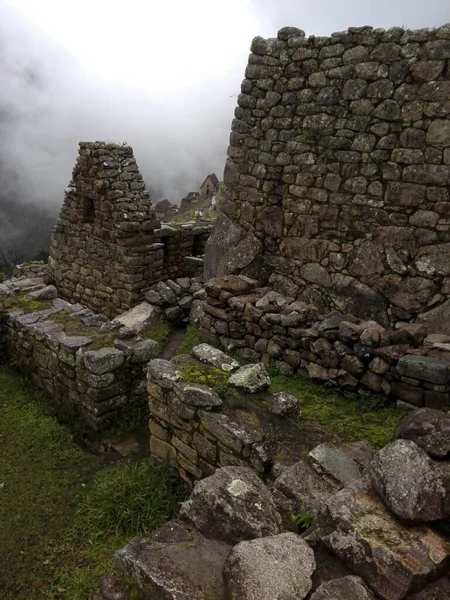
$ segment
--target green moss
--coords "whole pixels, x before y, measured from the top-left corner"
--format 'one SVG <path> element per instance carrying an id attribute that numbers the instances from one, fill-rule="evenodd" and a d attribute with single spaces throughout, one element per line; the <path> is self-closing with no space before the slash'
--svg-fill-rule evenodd
<path id="1" fill-rule="evenodd" d="M 194 325 L 190 324 L 187 327 L 183 340 L 177 349 L 176 353 L 177 355 L 184 354 L 189 354 L 194 347 L 200 344 L 198 328 Z"/>
<path id="2" fill-rule="evenodd" d="M 28 299 L 28 292 L 6 297 L 3 301 L 3 305 L 6 310 L 22 309 L 27 313 L 35 312 L 41 310 L 52 308 L 53 310 L 54 306 L 50 300 L 37 301 Z"/>
<path id="3" fill-rule="evenodd" d="M 112 570 L 113 551 L 123 546 L 135 535 L 147 535 L 152 528 L 174 516 L 187 493 L 186 486 L 172 470 L 146 460 L 133 464 L 121 464 L 104 468 L 99 458 L 82 451 L 74 441 L 70 430 L 55 419 L 48 399 L 14 371 L 0 365 L 0 481 L 2 485 L 0 508 L 0 580 L 3 600 L 24 600 L 43 598 L 58 600 L 85 600 L 93 594 L 102 573 Z"/>
<path id="4" fill-rule="evenodd" d="M 143 329 L 139 334 L 143 339 L 149 339 L 153 340 L 157 342 L 161 345 L 166 341 L 170 333 L 173 329 L 173 325 L 168 321 L 163 318 L 155 323 Z"/>
<path id="5" fill-rule="evenodd" d="M 228 374 L 220 369 L 206 366 L 200 366 L 184 365 L 177 368 L 182 377 L 189 383 L 205 385 L 214 389 L 219 388 L 222 386 L 227 386 L 228 380 Z"/>
<path id="6" fill-rule="evenodd" d="M 348 398 L 327 389 L 323 386 L 299 378 L 277 375 L 272 378 L 271 391 L 276 392 L 286 391 L 298 398 L 303 418 L 316 422 L 330 432 L 338 436 L 345 442 L 366 440 L 379 449 L 392 440 L 395 427 L 409 412 L 374 402 L 372 397 L 363 396 L 358 399 Z"/>
<path id="7" fill-rule="evenodd" d="M 90 350 L 98 350 L 105 347 L 113 347 L 116 336 L 116 332 L 104 333 L 100 333 L 98 328 L 84 325 L 80 317 L 63 309 L 57 314 L 50 317 L 49 320 L 61 324 L 66 335 L 71 336 L 84 336 L 92 339 L 92 342 L 86 347 Z"/>

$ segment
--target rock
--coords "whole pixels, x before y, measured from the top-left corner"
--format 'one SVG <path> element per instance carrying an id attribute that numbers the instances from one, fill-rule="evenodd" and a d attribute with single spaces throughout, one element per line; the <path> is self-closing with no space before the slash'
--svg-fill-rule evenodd
<path id="1" fill-rule="evenodd" d="M 444 458 L 450 453 L 450 416 L 432 408 L 420 408 L 410 414 L 400 422 L 395 431 L 395 437 L 411 440 L 419 446 L 433 458 Z"/>
<path id="2" fill-rule="evenodd" d="M 285 392 L 278 392 L 280 393 L 273 394 L 268 400 L 272 413 L 279 416 L 284 416 L 293 414 L 299 412 L 299 403 L 297 399 L 293 396 Z"/>
<path id="3" fill-rule="evenodd" d="M 175 305 L 177 304 L 177 297 L 174 291 L 169 285 L 162 281 L 160 281 L 156 286 L 156 290 L 166 304 Z"/>
<path id="4" fill-rule="evenodd" d="M 436 307 L 426 312 L 422 313 L 418 316 L 418 321 L 424 323 L 427 327 L 429 332 L 432 333 L 446 334 L 450 335 L 450 301 L 449 299 Z"/>
<path id="5" fill-rule="evenodd" d="M 145 328 L 147 326 L 157 321 L 161 315 L 161 310 L 157 307 L 152 305 L 147 302 L 143 302 L 113 319 L 113 323 L 118 323 L 131 330 L 138 332 Z"/>
<path id="6" fill-rule="evenodd" d="M 93 351 L 88 350 L 84 352 L 80 350 L 84 363 L 87 369 L 92 373 L 99 375 L 114 371 L 122 365 L 124 361 L 124 353 L 119 349 L 105 347 L 99 350 Z"/>
<path id="7" fill-rule="evenodd" d="M 206 282 L 205 287 L 207 294 L 217 299 L 222 292 L 228 292 L 232 296 L 238 296 L 250 293 L 256 286 L 258 282 L 243 276 L 231 275 L 221 277 L 217 277 Z"/>
<path id="8" fill-rule="evenodd" d="M 450 579 L 448 576 L 444 576 L 436 582 L 431 583 L 418 593 L 408 596 L 406 600 L 448 600 L 450 597 Z"/>
<path id="9" fill-rule="evenodd" d="M 178 382 L 182 379 L 175 366 L 169 361 L 162 359 L 154 359 L 149 362 L 147 368 L 147 376 L 149 381 L 154 380 L 162 387 L 168 389 L 172 389 L 177 381 Z"/>
<path id="10" fill-rule="evenodd" d="M 150 290 L 145 294 L 145 298 L 150 304 L 158 306 L 163 306 L 165 302 L 161 295 L 155 290 Z"/>
<path id="11" fill-rule="evenodd" d="M 278 510 L 288 523 L 290 517 L 289 512 L 290 506 L 297 513 L 303 513 L 308 512 L 317 515 L 325 502 L 332 495 L 341 488 L 338 482 L 329 478 L 322 477 L 312 468 L 310 464 L 302 460 L 283 470 L 281 474 L 277 477 L 273 485 L 273 496 Z"/>
<path id="12" fill-rule="evenodd" d="M 218 216 L 213 230 L 209 238 L 206 243 L 205 252 L 205 264 L 204 271 L 205 279 L 209 279 L 213 277 L 219 277 L 228 273 L 227 269 L 228 259 L 229 255 L 234 252 L 237 245 L 245 236 L 246 230 L 229 218 L 222 212 Z"/>
<path id="13" fill-rule="evenodd" d="M 28 293 L 28 299 L 36 301 L 51 300 L 56 299 L 58 295 L 57 288 L 53 285 L 49 285 L 41 289 Z"/>
<path id="14" fill-rule="evenodd" d="M 383 297 L 368 286 L 353 278 L 342 274 L 337 274 L 332 276 L 333 286 L 330 293 L 339 310 L 350 313 L 364 319 L 372 319 L 383 325 L 387 325 L 388 321 L 387 314 L 387 302 Z"/>
<path id="15" fill-rule="evenodd" d="M 198 360 L 227 372 L 235 370 L 239 367 L 239 363 L 221 351 L 208 344 L 205 343 L 195 346 L 191 351 L 192 356 Z"/>
<path id="16" fill-rule="evenodd" d="M 175 521 L 167 523 L 153 533 L 150 540 L 139 537 L 133 539 L 123 548 L 115 553 L 114 564 L 123 577 L 130 578 L 145 598 L 160 598 L 166 600 L 203 600 L 207 598 L 223 598 L 222 568 L 231 546 L 219 541 L 206 539 L 197 532 L 191 529 L 184 523 Z"/>
<path id="17" fill-rule="evenodd" d="M 198 385 L 189 385 L 184 388 L 183 397 L 186 403 L 191 406 L 206 408 L 207 407 L 217 407 L 223 404 L 217 393 L 207 387 Z"/>
<path id="18" fill-rule="evenodd" d="M 312 586 L 311 578 L 316 566 L 313 551 L 304 540 L 294 533 L 287 532 L 278 535 L 247 541 L 240 542 L 231 551 L 225 563 L 224 570 L 224 578 L 226 597 L 230 600 L 275 600 L 296 599 L 300 600 L 306 597 Z"/>
<path id="19" fill-rule="evenodd" d="M 0 298 L 8 297 L 12 295 L 12 293 L 9 288 L 5 285 L 1 283 L 0 284 Z"/>
<path id="20" fill-rule="evenodd" d="M 247 392 L 254 393 L 261 391 L 269 387 L 270 383 L 270 378 L 267 371 L 262 363 L 258 363 L 256 364 L 246 365 L 238 369 L 229 379 L 229 383 Z"/>
<path id="21" fill-rule="evenodd" d="M 397 370 L 400 375 L 416 379 L 422 380 L 441 385 L 446 385 L 450 380 L 450 373 L 449 362 L 426 356 L 404 355 L 399 360 L 397 366 Z"/>
<path id="22" fill-rule="evenodd" d="M 436 533 L 423 525 L 418 527 L 404 527 L 388 512 L 383 503 L 373 491 L 367 478 L 363 478 L 331 497 L 327 502 L 325 508 L 319 515 L 317 523 L 317 531 L 320 538 L 349 568 L 362 577 L 374 592 L 384 600 L 399 600 L 415 589 L 420 589 L 430 580 L 437 578 L 448 567 L 450 560 L 450 546 Z"/>
<path id="23" fill-rule="evenodd" d="M 310 600 L 374 600 L 373 596 L 366 586 L 364 582 L 360 577 L 352 576 L 348 576 L 322 583 L 320 586 L 313 594 Z"/>
<path id="24" fill-rule="evenodd" d="M 129 591 L 120 581 L 115 574 L 111 573 L 105 573 L 100 580 L 99 587 L 99 591 L 103 600 L 129 600 L 131 596 Z"/>
<path id="25" fill-rule="evenodd" d="M 317 446 L 309 453 L 313 466 L 317 469 L 319 473 L 325 473 L 344 486 L 349 485 L 362 476 L 363 465 L 367 463 L 373 452 L 370 444 L 362 442 L 357 444 L 357 454 L 354 452 L 351 444 L 339 446 L 329 443 L 323 443 Z"/>
<path id="26" fill-rule="evenodd" d="M 190 497 L 181 507 L 180 517 L 193 524 L 201 534 L 210 539 L 218 539 L 234 545 L 241 541 L 280 533 L 281 517 L 277 511 L 272 497 L 269 491 L 252 469 L 245 467 L 228 466 L 217 470 L 215 474 L 200 481 L 195 487 Z"/>
<path id="27" fill-rule="evenodd" d="M 421 521 L 426 522 L 450 517 L 450 491 L 447 487 L 444 476 L 435 466 L 433 462 L 424 451 L 411 440 L 396 440 L 379 451 L 370 464 L 368 472 L 373 486 L 390 510 L 401 519 L 414 522 Z"/>

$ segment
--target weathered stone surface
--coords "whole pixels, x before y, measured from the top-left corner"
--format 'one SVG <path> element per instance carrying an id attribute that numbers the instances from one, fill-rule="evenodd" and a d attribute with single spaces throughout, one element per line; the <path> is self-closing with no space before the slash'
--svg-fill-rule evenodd
<path id="1" fill-rule="evenodd" d="M 121 583 L 115 574 L 111 573 L 106 573 L 101 577 L 99 585 L 99 590 L 102 600 L 130 600 L 130 593 L 128 589 Z"/>
<path id="2" fill-rule="evenodd" d="M 175 383 L 181 381 L 181 376 L 177 371 L 176 367 L 170 362 L 163 359 L 154 359 L 148 363 L 147 372 L 149 381 L 157 381 L 160 386 L 164 388 L 171 389 Z"/>
<path id="3" fill-rule="evenodd" d="M 51 285 L 46 286 L 41 289 L 31 292 L 27 295 L 30 300 L 38 301 L 47 300 L 51 300 L 56 298 L 58 294 L 56 286 Z"/>
<path id="4" fill-rule="evenodd" d="M 435 333 L 450 334 L 450 301 L 449 299 L 436 307 L 426 312 L 422 313 L 418 316 L 418 320 L 426 325 L 430 333 Z"/>
<path id="5" fill-rule="evenodd" d="M 285 392 L 280 392 L 272 395 L 268 400 L 272 413 L 276 415 L 283 416 L 294 414 L 299 412 L 299 403 L 297 399 L 293 396 Z"/>
<path id="6" fill-rule="evenodd" d="M 329 443 L 324 443 L 315 447 L 309 454 L 315 467 L 319 473 L 324 473 L 332 477 L 338 482 L 344 486 L 349 485 L 362 476 L 362 469 L 361 462 L 356 460 L 351 448 L 351 446 L 339 446 Z M 368 457 L 372 455 L 372 450 L 369 444 L 366 443 L 366 448 L 360 448 Z"/>
<path id="7" fill-rule="evenodd" d="M 408 440 L 396 440 L 379 451 L 369 466 L 369 475 L 373 486 L 391 512 L 402 520 L 418 522 L 424 522 L 447 518 L 450 514 L 450 491 L 441 472 L 435 466 L 424 450 L 412 441 Z"/>
<path id="8" fill-rule="evenodd" d="M 383 297 L 368 286 L 349 276 L 339 274 L 332 277 L 333 283 L 333 288 L 330 294 L 341 311 L 353 314 L 359 317 L 372 319 L 383 325 L 387 324 L 387 302 Z"/>
<path id="9" fill-rule="evenodd" d="M 232 450 L 238 455 L 242 453 L 244 448 L 249 448 L 254 444 L 263 440 L 263 433 L 260 429 L 251 428 L 243 422 L 237 422 L 235 418 L 227 415 L 204 411 L 199 411 L 200 419 L 203 429 L 212 434 L 223 444 Z"/>
<path id="10" fill-rule="evenodd" d="M 450 546 L 438 535 L 426 527 L 406 527 L 401 525 L 387 510 L 382 502 L 376 495 L 366 479 L 361 479 L 330 498 L 318 519 L 318 534 L 325 544 L 357 574 L 361 576 L 375 593 L 384 600 L 399 600 L 415 589 L 425 586 L 428 580 L 434 579 L 448 567 Z"/>
<path id="11" fill-rule="evenodd" d="M 450 451 L 450 416 L 434 409 L 428 408 L 421 408 L 413 412 L 400 422 L 395 431 L 396 437 L 411 440 L 423 449 L 432 457 L 437 459 L 446 457 Z"/>
<path id="12" fill-rule="evenodd" d="M 207 407 L 217 407 L 223 404 L 217 393 L 207 387 L 198 385 L 187 385 L 183 391 L 183 398 L 185 402 L 191 406 L 206 408 Z"/>
<path id="13" fill-rule="evenodd" d="M 373 600 L 373 596 L 366 586 L 364 582 L 360 577 L 351 576 L 341 578 L 332 580 L 322 584 L 320 586 L 311 596 L 311 600 Z"/>
<path id="14" fill-rule="evenodd" d="M 258 364 L 246 365 L 239 368 L 229 379 L 229 383 L 241 389 L 251 393 L 261 391 L 269 387 L 270 383 L 270 378 L 267 371 L 262 363 L 256 363 Z"/>
<path id="15" fill-rule="evenodd" d="M 207 597 L 223 597 L 223 589 L 222 568 L 231 547 L 227 544 L 216 540 L 206 539 L 197 532 L 180 522 L 169 522 L 153 533 L 151 539 L 135 538 L 115 554 L 114 564 L 122 576 L 132 579 L 139 591 L 147 597 L 160 598 L 166 600 L 203 600 Z"/>
<path id="16" fill-rule="evenodd" d="M 242 541 L 233 548 L 227 558 L 224 569 L 224 579 L 227 598 L 231 600 L 281 600 L 289 598 L 301 599 L 305 598 L 312 586 L 311 578 L 315 568 L 314 552 L 305 541 L 295 534 L 290 532 L 248 541 Z"/>
<path id="17" fill-rule="evenodd" d="M 221 468 L 213 475 L 199 482 L 194 489 L 190 497 L 181 507 L 180 517 L 190 522 L 207 538 L 221 540 L 231 544 L 235 544 L 241 541 L 276 534 L 280 532 L 281 517 L 277 511 L 270 493 L 263 483 L 250 468 L 242 467 L 236 467 L 231 466 Z"/>
<path id="18" fill-rule="evenodd" d="M 211 235 L 208 240 L 206 245 L 205 264 L 204 274 L 206 279 L 213 277 L 219 277 L 228 273 L 227 266 L 230 254 L 235 251 L 237 245 L 244 237 L 246 232 L 245 229 L 232 220 L 222 212 L 218 217 Z"/>
<path id="19" fill-rule="evenodd" d="M 431 357 L 421 356 L 405 355 L 400 358 L 397 365 L 397 370 L 400 375 L 426 381 L 437 384 L 444 385 L 450 381 L 450 366 L 447 361 L 435 359 Z"/>
<path id="20" fill-rule="evenodd" d="M 227 372 L 235 370 L 239 367 L 239 363 L 221 351 L 208 344 L 204 343 L 193 348 L 191 352 L 193 357 L 203 362 Z"/>
<path id="21" fill-rule="evenodd" d="M 86 351 L 82 352 L 82 358 L 87 369 L 94 374 L 99 375 L 113 371 L 121 366 L 124 361 L 124 353 L 120 350 L 113 348 L 104 348 L 94 351 Z"/>
<path id="22" fill-rule="evenodd" d="M 157 321 L 161 315 L 160 309 L 146 302 L 142 302 L 142 303 L 116 317 L 113 321 L 113 323 L 118 323 L 134 331 L 139 332 L 147 326 Z"/>

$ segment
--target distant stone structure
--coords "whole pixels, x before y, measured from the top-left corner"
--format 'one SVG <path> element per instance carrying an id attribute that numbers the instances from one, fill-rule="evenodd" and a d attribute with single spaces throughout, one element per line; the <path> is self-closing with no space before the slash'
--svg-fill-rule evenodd
<path id="1" fill-rule="evenodd" d="M 208 175 L 203 182 L 200 187 L 200 197 L 204 199 L 213 195 L 218 191 L 219 187 L 219 181 L 216 175 L 214 173 Z"/>
<path id="2" fill-rule="evenodd" d="M 180 210 L 190 209 L 192 206 L 193 201 L 197 200 L 199 196 L 199 192 L 189 192 L 189 194 L 185 197 L 181 199 L 180 204 Z"/>
<path id="3" fill-rule="evenodd" d="M 53 231 L 48 266 L 48 276 L 55 284 L 61 297 L 112 317 L 141 302 L 151 286 L 161 280 L 198 274 L 198 267 L 186 262 L 186 258 L 203 254 L 210 227 L 187 225 L 179 229 L 161 228 L 130 146 L 98 142 L 80 142 L 79 154 L 57 223 Z"/>
<path id="4" fill-rule="evenodd" d="M 154 205 L 154 210 L 157 218 L 163 219 L 167 218 L 168 214 L 175 214 L 175 208 L 168 199 L 163 199 L 165 200 L 160 201 Z"/>
<path id="5" fill-rule="evenodd" d="M 448 62 L 450 58 L 450 29 L 448 25 L 439 28 L 411 31 L 396 27 L 386 31 L 369 27 L 355 28 L 326 37 L 305 37 L 303 30 L 288 27 L 280 30 L 277 39 L 254 38 L 233 124 L 222 188 L 221 214 L 207 248 L 206 277 L 238 272 L 270 284 L 282 293 L 317 304 L 322 310 L 337 309 L 387 325 L 398 320 L 424 322 L 432 330 L 450 333 L 450 89 Z"/>

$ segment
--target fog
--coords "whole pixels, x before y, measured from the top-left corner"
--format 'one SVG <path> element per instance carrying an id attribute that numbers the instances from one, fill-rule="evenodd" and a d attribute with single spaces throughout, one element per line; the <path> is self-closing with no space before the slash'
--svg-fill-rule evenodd
<path id="1" fill-rule="evenodd" d="M 233 111 L 246 65 L 251 40 L 253 36 L 273 37 L 284 24 L 301 27 L 309 34 L 326 35 L 353 25 L 369 24 L 377 27 L 404 26 L 411 28 L 440 25 L 450 20 L 449 0 L 340 0 L 228 0 L 222 3 L 203 0 L 157 2 L 150 0 L 129 0 L 125 3 L 114 0 L 0 0 L 0 170 L 2 174 L 0 204 L 8 191 L 16 203 L 33 203 L 57 213 L 76 158 L 78 140 L 105 140 L 131 143 L 153 200 L 166 198 L 177 204 L 190 190 L 195 191 L 208 173 L 215 172 L 221 180 Z"/>

